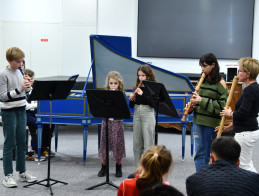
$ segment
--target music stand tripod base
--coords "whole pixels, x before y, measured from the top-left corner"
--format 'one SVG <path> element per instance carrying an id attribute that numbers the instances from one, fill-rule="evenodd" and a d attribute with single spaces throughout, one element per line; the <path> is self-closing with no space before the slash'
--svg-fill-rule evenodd
<path id="1" fill-rule="evenodd" d="M 86 92 L 88 99 L 90 110 L 92 114 L 94 117 L 98 117 L 105 118 L 106 120 L 106 142 L 106 181 L 88 188 L 85 190 L 91 190 L 100 186 L 107 184 L 112 186 L 118 189 L 118 186 L 112 183 L 109 179 L 109 135 L 108 137 L 109 131 L 108 125 L 109 121 L 109 118 L 125 119 L 129 119 L 130 117 L 130 112 L 128 106 L 127 107 L 126 97 L 124 93 L 120 91 L 97 90 L 96 90 L 86 90 Z"/>
<path id="2" fill-rule="evenodd" d="M 29 98 L 28 97 L 28 101 L 35 100 L 49 100 L 50 104 L 50 110 L 49 114 L 50 116 L 50 120 L 49 125 L 51 131 L 52 115 L 52 101 L 58 99 L 66 99 L 66 98 L 70 92 L 75 82 L 76 81 L 35 81 L 34 83 L 34 87 Z M 26 187 L 25 188 L 36 184 L 51 188 L 50 189 L 50 194 L 53 195 L 53 192 L 51 186 L 55 184 L 60 183 L 65 185 L 69 184 L 68 183 L 57 180 L 50 178 L 50 165 L 51 155 L 50 157 L 51 151 L 51 134 L 48 139 L 49 139 L 49 145 L 48 152 L 49 156 L 48 157 L 48 165 L 47 178 L 40 181 L 33 182 L 22 187 Z M 42 184 L 42 182 L 46 182 L 44 181 L 48 182 L 46 184 Z M 53 181 L 53 183 L 49 182 Z"/>

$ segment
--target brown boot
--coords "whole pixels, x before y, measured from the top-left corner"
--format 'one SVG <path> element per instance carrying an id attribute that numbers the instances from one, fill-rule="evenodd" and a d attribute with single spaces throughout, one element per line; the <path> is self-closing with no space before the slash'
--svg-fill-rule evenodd
<path id="1" fill-rule="evenodd" d="M 122 177 L 122 167 L 121 163 L 120 165 L 116 163 L 116 172 L 115 177 Z"/>

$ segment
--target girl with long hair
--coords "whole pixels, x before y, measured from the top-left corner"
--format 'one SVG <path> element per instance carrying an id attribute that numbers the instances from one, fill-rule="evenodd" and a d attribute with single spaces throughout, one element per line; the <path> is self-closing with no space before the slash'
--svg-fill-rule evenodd
<path id="1" fill-rule="evenodd" d="M 106 172 L 106 126 L 108 126 L 109 134 L 109 152 L 112 159 L 116 161 L 116 170 L 115 177 L 122 177 L 122 158 L 126 158 L 125 146 L 124 133 L 124 129 L 123 120 L 119 119 L 109 119 L 108 121 L 108 125 L 106 125 L 106 120 L 103 120 L 102 123 L 101 135 L 100 146 L 99 157 L 103 158 L 102 159 L 102 167 L 98 174 L 99 178 L 105 176 Z M 122 91 L 124 90 L 122 77 L 121 76 L 118 71 L 112 71 L 108 73 L 106 80 L 106 86 L 107 90 L 117 90 Z"/>
<path id="2" fill-rule="evenodd" d="M 117 196 L 134 196 L 139 195 L 140 191 L 146 188 L 152 187 L 154 185 L 162 183 L 169 185 L 167 181 L 168 175 L 173 161 L 171 153 L 165 146 L 154 146 L 149 149 L 142 155 L 138 169 L 136 170 L 136 174 L 135 178 L 131 179 L 124 180 L 120 185 Z"/>
<path id="3" fill-rule="evenodd" d="M 192 97 L 190 101 L 193 106 L 193 110 L 194 114 L 193 119 L 193 129 L 195 141 L 195 155 L 194 159 L 196 171 L 198 171 L 209 163 L 210 157 L 210 152 L 211 144 L 213 140 L 216 136 L 214 129 L 219 125 L 221 120 L 220 113 L 224 107 L 228 96 L 228 91 L 225 80 L 221 76 L 219 71 L 220 69 L 216 56 L 212 53 L 208 53 L 203 55 L 200 59 L 199 63 L 201 67 L 202 71 L 206 76 L 204 80 L 198 93 L 194 92 Z"/>
<path id="4" fill-rule="evenodd" d="M 133 89 L 133 93 L 130 95 L 129 100 L 130 100 L 129 105 L 132 108 L 134 108 L 133 127 L 133 148 L 136 168 L 138 166 L 141 156 L 144 152 L 154 145 L 155 129 L 155 121 L 154 110 L 151 106 L 150 100 L 148 96 L 148 89 L 144 85 L 142 81 L 145 80 L 152 81 L 156 81 L 154 74 L 150 66 L 146 65 L 141 65 L 137 70 L 137 76 L 136 83 Z M 130 178 L 134 177 L 134 173 L 128 176 Z"/>

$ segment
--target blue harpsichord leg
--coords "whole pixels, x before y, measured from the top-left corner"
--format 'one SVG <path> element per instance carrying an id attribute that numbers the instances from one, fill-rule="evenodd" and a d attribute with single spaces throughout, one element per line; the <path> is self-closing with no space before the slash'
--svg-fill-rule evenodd
<path id="1" fill-rule="evenodd" d="M 183 122 L 182 125 L 182 159 L 184 162 L 185 154 L 185 145 L 186 131 L 186 122 Z"/>
<path id="2" fill-rule="evenodd" d="M 55 129 L 55 152 L 57 152 L 58 142 L 58 124 L 55 124 L 54 131 Z"/>
<path id="3" fill-rule="evenodd" d="M 85 167 L 86 162 L 86 158 L 87 148 L 87 144 L 88 130 L 88 125 L 84 125 L 83 138 L 83 163 Z"/>
<path id="4" fill-rule="evenodd" d="M 38 143 L 38 164 L 40 161 L 41 156 L 41 152 L 42 138 L 42 124 L 40 123 L 38 123 L 37 135 Z"/>

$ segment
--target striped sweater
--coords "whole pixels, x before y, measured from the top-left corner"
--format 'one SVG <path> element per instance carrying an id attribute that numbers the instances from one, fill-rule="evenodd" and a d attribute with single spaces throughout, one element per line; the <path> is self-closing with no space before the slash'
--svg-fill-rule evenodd
<path id="1" fill-rule="evenodd" d="M 200 90 L 198 94 L 202 97 L 202 101 L 201 102 L 196 104 L 193 109 L 194 113 L 194 118 L 193 122 L 197 124 L 215 128 L 215 127 L 220 125 L 221 118 L 219 114 L 225 106 L 228 95 L 228 89 L 225 89 L 220 82 L 219 82 L 215 84 L 209 84 L 206 80 L 201 86 Z"/>
<path id="2" fill-rule="evenodd" d="M 12 71 L 6 67 L 6 69 L 1 72 L 0 75 L 0 101 L 2 102 L 1 107 L 1 109 L 8 109 L 25 106 L 26 104 L 26 96 L 25 91 L 21 92 L 20 87 L 23 81 L 23 76 L 19 70 Z M 27 91 L 31 90 L 27 88 L 26 91 Z"/>

